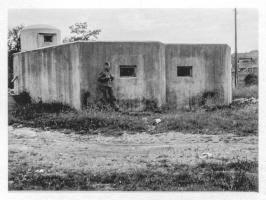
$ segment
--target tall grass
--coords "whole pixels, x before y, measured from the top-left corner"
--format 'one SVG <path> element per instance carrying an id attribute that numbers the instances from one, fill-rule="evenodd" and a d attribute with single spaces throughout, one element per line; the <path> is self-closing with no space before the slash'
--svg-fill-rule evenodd
<path id="1" fill-rule="evenodd" d="M 252 98 L 250 97 L 258 98 L 258 85 L 250 85 L 252 86 L 247 86 L 234 88 L 232 92 L 233 96 L 233 99 L 242 98 Z"/>
<path id="2" fill-rule="evenodd" d="M 78 112 L 66 106 L 59 104 L 47 104 L 39 103 L 35 104 L 33 103 L 31 104 L 27 104 L 23 106 L 19 106 L 10 114 L 9 119 L 9 124 L 21 123 L 27 126 L 34 127 L 44 128 L 59 129 L 71 129 L 75 131 L 81 132 L 95 130 L 101 128 L 106 128 L 120 130 L 141 131 L 145 131 L 145 125 L 143 121 L 140 116 L 132 116 L 124 115 L 118 112 L 111 111 L 105 110 L 101 110 L 90 108 Z"/>
<path id="3" fill-rule="evenodd" d="M 208 111 L 200 109 L 196 111 L 179 111 L 168 113 L 154 113 L 149 116 L 140 113 L 137 115 L 125 114 L 118 112 L 93 109 L 92 108 L 78 112 L 67 107 L 56 105 L 57 109 L 54 110 L 45 104 L 28 104 L 24 106 L 20 106 L 9 115 L 9 124 L 19 123 L 31 127 L 58 129 L 70 129 L 79 133 L 87 134 L 94 133 L 93 130 L 108 128 L 109 132 L 118 132 L 122 130 L 134 132 L 145 132 L 156 133 L 174 130 L 177 131 L 192 133 L 217 134 L 224 133 L 233 133 L 244 136 L 247 135 L 256 135 L 258 130 L 258 113 L 257 104 L 236 106 L 222 107 L 219 109 Z M 158 124 L 154 123 L 156 118 L 160 118 L 162 121 Z M 149 128 L 153 126 L 153 130 Z"/>
<path id="4" fill-rule="evenodd" d="M 81 111 L 77 111 L 69 107 L 59 103 L 53 103 L 49 104 L 40 102 L 38 103 L 30 103 L 18 105 L 16 109 L 11 112 L 9 116 L 9 124 L 20 123 L 26 126 L 43 128 L 60 129 L 70 129 L 80 133 L 85 133 L 89 134 L 98 129 L 107 128 L 110 130 L 117 131 L 123 130 L 137 132 L 144 132 L 157 133 L 171 130 L 192 133 L 217 134 L 226 132 L 233 133 L 244 136 L 247 135 L 256 135 L 258 130 L 258 111 L 257 104 L 245 105 L 235 105 L 215 107 L 215 109 L 209 110 L 198 108 L 194 111 L 181 111 L 181 110 L 163 113 L 152 113 L 152 115 L 148 116 L 141 112 L 137 115 L 127 114 L 129 113 L 114 112 L 111 108 L 89 107 Z M 258 89 L 254 84 L 253 86 L 241 88 L 236 88 L 233 92 L 234 98 L 241 98 L 258 97 Z M 158 124 L 154 123 L 154 119 L 161 118 L 163 120 Z"/>

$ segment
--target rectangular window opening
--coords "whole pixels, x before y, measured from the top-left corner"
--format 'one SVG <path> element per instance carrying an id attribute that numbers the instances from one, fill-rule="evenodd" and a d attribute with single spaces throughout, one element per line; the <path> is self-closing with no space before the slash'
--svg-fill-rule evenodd
<path id="1" fill-rule="evenodd" d="M 192 77 L 192 66 L 177 66 L 177 76 L 186 77 Z"/>
<path id="2" fill-rule="evenodd" d="M 45 35 L 43 36 L 44 38 L 44 42 L 53 42 L 53 35 Z"/>
<path id="3" fill-rule="evenodd" d="M 120 77 L 136 77 L 136 65 L 120 65 Z"/>

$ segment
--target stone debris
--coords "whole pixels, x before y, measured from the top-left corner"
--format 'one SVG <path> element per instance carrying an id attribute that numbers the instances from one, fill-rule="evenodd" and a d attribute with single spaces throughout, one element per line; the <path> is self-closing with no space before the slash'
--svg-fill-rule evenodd
<path id="1" fill-rule="evenodd" d="M 157 118 L 159 119 L 155 119 L 156 124 L 160 123 L 161 121 L 161 119 Z"/>
<path id="2" fill-rule="evenodd" d="M 232 102 L 232 104 L 242 104 L 249 103 L 254 104 L 258 102 L 258 99 L 257 99 L 253 97 L 249 98 L 242 98 L 234 99 Z"/>
<path id="3" fill-rule="evenodd" d="M 44 173 L 44 169 L 39 169 L 41 170 L 36 170 L 35 173 Z"/>
<path id="4" fill-rule="evenodd" d="M 203 152 L 199 158 L 204 159 L 213 158 L 213 155 L 211 153 L 205 152 L 204 154 Z"/>

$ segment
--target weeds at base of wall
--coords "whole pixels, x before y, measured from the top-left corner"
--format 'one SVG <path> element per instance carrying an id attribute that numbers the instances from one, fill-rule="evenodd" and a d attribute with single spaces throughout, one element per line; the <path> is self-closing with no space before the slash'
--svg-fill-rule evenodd
<path id="1" fill-rule="evenodd" d="M 223 107 L 219 109 L 211 110 L 185 111 L 187 112 L 180 111 L 168 113 L 155 113 L 148 115 L 146 113 L 135 115 L 127 114 L 111 111 L 106 111 L 91 109 L 87 109 L 80 112 L 68 110 L 64 110 L 58 113 L 54 112 L 49 113 L 40 105 L 28 104 L 30 105 L 20 106 L 9 114 L 9 125 L 20 123 L 26 126 L 38 128 L 63 129 L 69 129 L 81 134 L 95 134 L 94 130 L 98 130 L 106 134 L 117 134 L 125 131 L 133 133 L 147 132 L 152 134 L 169 131 L 177 131 L 186 133 L 211 134 L 234 133 L 241 136 L 252 135 L 257 135 L 258 127 L 258 116 L 257 104 L 246 105 L 244 106 L 227 108 Z M 154 122 L 157 118 L 161 119 L 161 122 L 157 124 Z"/>
<path id="2" fill-rule="evenodd" d="M 41 113 L 45 112 L 50 113 L 56 112 L 55 113 L 70 111 L 75 111 L 75 109 L 74 109 L 69 106 L 62 103 L 57 102 L 45 103 L 44 103 L 40 100 L 37 102 L 33 101 L 29 93 L 25 91 L 23 91 L 23 92 L 17 95 L 14 95 L 15 102 L 17 103 L 19 107 L 24 107 L 24 110 L 27 110 L 27 107 L 31 107 L 33 111 Z"/>
<path id="3" fill-rule="evenodd" d="M 214 90 L 216 91 L 206 91 L 197 95 L 193 96 L 194 97 L 189 98 L 189 109 L 194 110 L 198 108 L 203 106 L 208 107 L 212 107 L 219 106 L 220 104 L 220 98 L 221 98 L 218 91 Z"/>
<path id="4" fill-rule="evenodd" d="M 58 103 L 47 104 L 40 102 L 22 105 L 18 105 L 16 109 L 9 113 L 9 117 L 8 121 L 9 125 L 16 124 L 21 124 L 32 127 L 58 129 L 69 129 L 81 134 L 94 134 L 93 130 L 104 129 L 107 134 L 111 133 L 106 130 L 107 129 L 114 133 L 115 132 L 127 131 L 134 132 L 147 132 L 153 134 L 168 131 L 179 131 L 191 133 L 207 134 L 232 133 L 243 136 L 250 135 L 257 135 L 258 131 L 258 104 L 250 104 L 222 106 L 208 107 L 203 106 L 194 110 L 173 110 L 166 106 L 160 109 L 161 112 L 138 112 L 137 114 L 116 112 L 110 107 L 102 109 L 103 108 L 95 108 L 95 106 L 88 107 L 82 111 L 77 111 L 65 105 Z M 154 123 L 157 118 L 162 119 L 159 124 Z M 257 92 L 257 85 L 256 88 L 252 89 L 252 94 Z M 240 94 L 242 95 L 247 95 L 246 90 Z"/>
<path id="5" fill-rule="evenodd" d="M 28 104 L 32 103 L 32 99 L 29 94 L 28 92 L 24 91 L 20 93 L 21 94 L 15 95 L 13 96 L 17 104 L 22 105 Z"/>
<path id="6" fill-rule="evenodd" d="M 134 112 L 138 111 L 139 112 L 160 112 L 161 109 L 158 106 L 157 100 L 141 99 L 124 99 L 120 100 L 116 100 L 118 101 L 116 102 L 119 107 L 121 111 Z M 105 111 L 114 111 L 114 108 L 108 103 L 102 100 L 100 100 L 97 102 L 88 104 L 88 102 L 84 108 L 85 109 L 93 109 Z"/>

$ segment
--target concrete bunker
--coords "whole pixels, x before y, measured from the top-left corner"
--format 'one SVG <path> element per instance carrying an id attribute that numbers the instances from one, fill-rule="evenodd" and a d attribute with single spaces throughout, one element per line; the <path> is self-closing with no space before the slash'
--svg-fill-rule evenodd
<path id="1" fill-rule="evenodd" d="M 119 104 L 123 109 L 136 110 L 143 110 L 151 103 L 159 107 L 167 104 L 170 107 L 177 108 L 185 106 L 191 103 L 191 99 L 208 94 L 215 93 L 215 98 L 211 95 L 206 95 L 215 100 L 215 103 L 224 104 L 229 104 L 232 98 L 231 91 L 230 46 L 223 44 L 164 44 L 160 42 L 89 42 L 81 41 L 77 42 L 31 49 L 14 55 L 14 74 L 19 77 L 15 82 L 15 93 L 17 94 L 23 91 L 29 92 L 32 98 L 37 101 L 41 100 L 44 102 L 60 102 L 71 106 L 77 109 L 81 109 L 86 105 L 98 103 L 100 97 L 97 86 L 97 76 L 102 69 L 106 61 L 111 63 L 111 70 L 115 77 L 113 88 Z M 54 31 L 49 31 L 44 35 L 45 41 L 53 41 Z"/>

